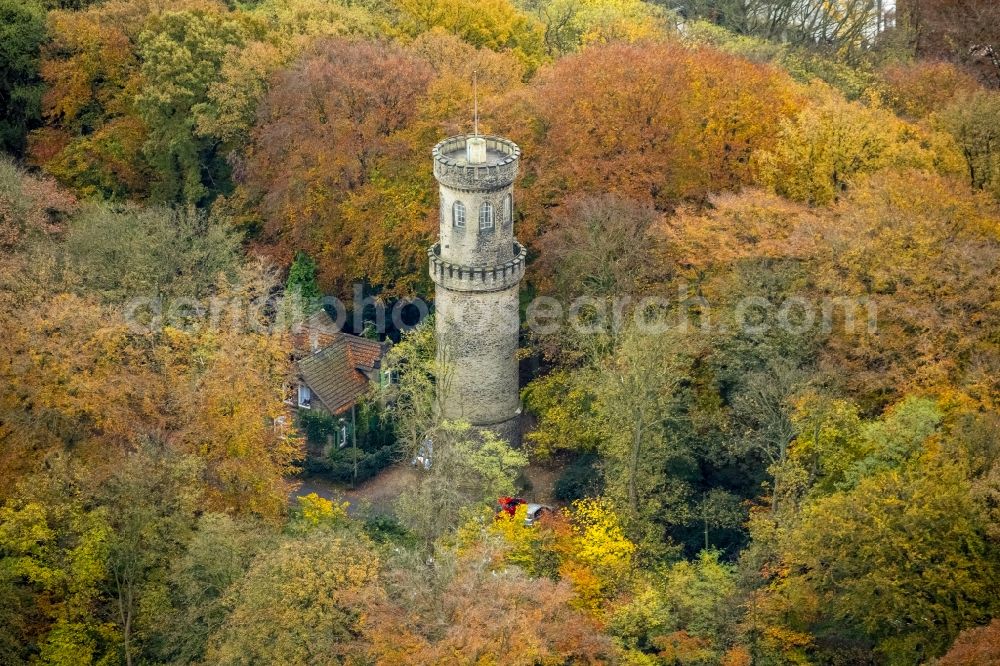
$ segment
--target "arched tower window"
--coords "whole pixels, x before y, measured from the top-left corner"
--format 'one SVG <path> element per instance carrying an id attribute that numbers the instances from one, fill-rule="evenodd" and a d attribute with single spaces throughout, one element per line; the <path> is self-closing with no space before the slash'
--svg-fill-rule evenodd
<path id="1" fill-rule="evenodd" d="M 512 199 L 511 194 L 507 193 L 504 197 L 502 205 L 502 210 L 501 214 L 502 222 L 505 226 L 509 226 L 512 221 Z"/>
<path id="2" fill-rule="evenodd" d="M 457 228 L 465 228 L 466 224 L 466 212 L 464 204 L 460 201 L 456 201 L 453 205 L 453 225 Z"/>
<path id="3" fill-rule="evenodd" d="M 492 230 L 494 227 L 494 209 L 492 203 L 488 202 L 483 202 L 480 208 L 479 221 L 480 230 Z"/>

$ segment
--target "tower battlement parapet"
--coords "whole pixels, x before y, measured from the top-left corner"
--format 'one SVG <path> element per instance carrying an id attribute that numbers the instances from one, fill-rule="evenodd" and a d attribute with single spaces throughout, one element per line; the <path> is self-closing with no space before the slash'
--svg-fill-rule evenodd
<path id="1" fill-rule="evenodd" d="M 505 263 L 488 266 L 472 266 L 456 264 L 443 260 L 440 255 L 440 243 L 435 243 L 428 251 L 430 275 L 436 284 L 454 291 L 472 291 L 483 292 L 504 290 L 518 284 L 525 274 L 527 253 L 526 249 L 514 240 L 513 259 Z"/>
<path id="2" fill-rule="evenodd" d="M 509 186 L 517 176 L 520 157 L 520 148 L 513 142 L 502 137 L 488 136 L 459 135 L 443 140 L 435 146 L 432 152 L 435 178 L 443 185 L 460 190 L 480 190 L 497 189 Z M 467 141 L 474 138 L 485 140 L 486 146 L 485 160 L 478 163 L 471 163 L 468 158 L 467 149 Z"/>

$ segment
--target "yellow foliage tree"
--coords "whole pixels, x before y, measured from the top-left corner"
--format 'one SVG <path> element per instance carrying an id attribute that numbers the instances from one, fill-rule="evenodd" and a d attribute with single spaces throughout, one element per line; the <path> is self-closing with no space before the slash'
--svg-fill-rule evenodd
<path id="1" fill-rule="evenodd" d="M 534 16 L 544 27 L 544 42 L 548 54 L 553 57 L 572 52 L 586 45 L 619 41 L 632 42 L 661 38 L 670 33 L 667 14 L 656 5 L 638 0 L 521 0 L 518 4 L 524 10 Z"/>
<path id="2" fill-rule="evenodd" d="M 604 604 L 626 588 L 634 566 L 636 547 L 628 538 L 612 502 L 605 498 L 587 498 L 574 502 L 572 508 L 546 515 L 532 525 L 525 524 L 526 506 L 520 505 L 513 515 L 499 514 L 485 530 L 486 534 L 500 537 L 504 545 L 501 554 L 505 564 L 515 565 L 532 575 L 558 577 L 572 584 L 575 594 L 575 605 L 597 615 L 604 611 Z M 476 526 L 470 522 L 463 536 L 466 550 L 475 545 L 478 536 Z"/>
<path id="3" fill-rule="evenodd" d="M 602 498 L 587 498 L 574 503 L 572 510 L 565 512 L 571 524 L 568 538 L 557 541 L 556 548 L 561 557 L 559 572 L 562 577 L 574 584 L 579 604 L 593 612 L 598 611 L 602 602 L 611 597 L 622 589 L 632 570 L 636 547 L 626 536 L 612 501 Z"/>
<path id="4" fill-rule="evenodd" d="M 946 174 L 960 174 L 963 169 L 962 159 L 949 135 L 926 130 L 903 121 L 874 102 L 867 106 L 858 102 L 849 102 L 824 84 L 814 83 L 809 90 L 810 102 L 793 118 L 781 120 L 776 145 L 756 153 L 754 161 L 759 180 L 787 198 L 819 205 L 832 203 L 843 193 L 857 176 L 884 168 L 914 168 Z"/>
<path id="5" fill-rule="evenodd" d="M 320 527 L 326 528 L 336 526 L 345 522 L 348 517 L 347 509 L 350 503 L 339 501 L 335 502 L 324 498 L 314 492 L 296 498 L 297 505 L 293 513 L 293 518 L 289 528 L 294 532 L 307 532 Z"/>
<path id="6" fill-rule="evenodd" d="M 543 42 L 543 28 L 539 22 L 527 14 L 519 10 L 507 0 L 393 0 L 401 14 L 403 29 L 415 36 L 435 28 L 441 28 L 461 38 L 476 47 L 483 47 L 498 51 L 512 51 L 530 71 L 540 66 L 545 53 Z"/>
<path id="7" fill-rule="evenodd" d="M 519 567 L 529 574 L 537 576 L 545 573 L 545 558 L 547 547 L 546 541 L 551 541 L 552 529 L 539 529 L 539 525 L 526 525 L 527 505 L 523 504 L 517 507 L 513 515 L 501 512 L 495 516 L 487 531 L 491 534 L 501 537 L 506 546 L 503 555 L 504 562 Z M 477 534 L 469 536 L 478 537 L 482 530 L 477 530 Z M 476 541 L 472 540 L 468 545 L 473 547 Z"/>

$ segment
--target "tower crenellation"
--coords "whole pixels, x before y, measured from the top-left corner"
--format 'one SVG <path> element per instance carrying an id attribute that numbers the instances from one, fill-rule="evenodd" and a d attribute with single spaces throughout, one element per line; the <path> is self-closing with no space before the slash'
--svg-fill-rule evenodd
<path id="1" fill-rule="evenodd" d="M 478 427 L 493 430 L 515 444 L 519 438 L 520 407 L 516 353 L 520 325 L 518 303 L 519 284 L 525 273 L 526 249 L 515 240 L 513 226 L 515 205 L 513 186 L 519 168 L 520 148 L 503 137 L 472 135 L 451 136 L 433 148 L 434 174 L 439 184 L 440 205 L 439 240 L 428 250 L 429 272 L 436 285 L 436 330 L 439 355 L 450 376 L 442 385 L 441 401 L 444 418 L 465 420 Z"/>
<path id="2" fill-rule="evenodd" d="M 520 156 L 520 149 L 513 141 L 497 136 L 458 135 L 446 139 L 435 146 L 432 152 L 434 159 L 434 174 L 439 182 L 450 187 L 471 191 L 486 188 L 499 188 L 512 185 L 518 171 Z M 469 139 L 481 139 L 485 141 L 486 153 L 484 162 L 473 163 L 468 160 L 467 143 Z"/>

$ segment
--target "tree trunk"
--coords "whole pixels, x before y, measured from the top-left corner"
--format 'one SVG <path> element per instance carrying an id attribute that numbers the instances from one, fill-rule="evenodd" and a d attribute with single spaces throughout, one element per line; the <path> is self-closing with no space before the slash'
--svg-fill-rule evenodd
<path id="1" fill-rule="evenodd" d="M 630 457 L 630 465 L 628 489 L 630 510 L 634 519 L 638 514 L 638 509 L 637 486 L 636 479 L 638 472 L 641 441 L 643 427 L 640 419 L 637 418 L 633 432 L 633 438 Z"/>

